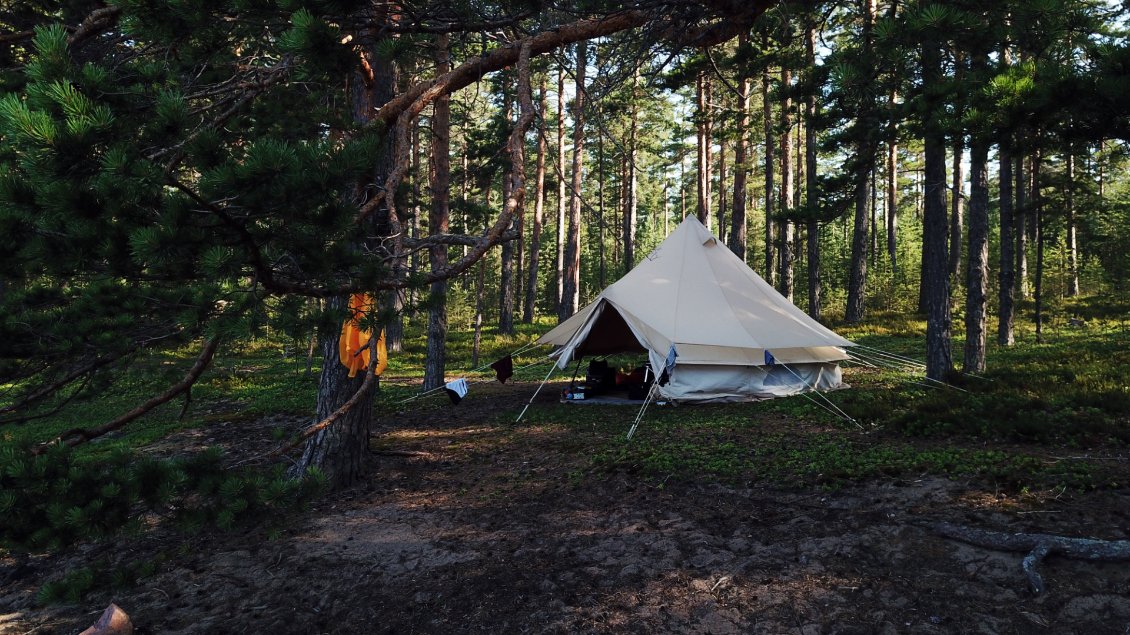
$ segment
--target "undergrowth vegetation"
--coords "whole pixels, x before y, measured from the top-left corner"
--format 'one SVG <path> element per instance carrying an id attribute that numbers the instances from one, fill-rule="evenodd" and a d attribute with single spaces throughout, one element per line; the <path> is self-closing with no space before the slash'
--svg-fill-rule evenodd
<path id="1" fill-rule="evenodd" d="M 485 416 L 475 437 L 451 447 L 472 456 L 497 450 L 491 443 L 550 443 L 534 437 L 549 431 L 575 485 L 613 471 L 637 475 L 661 486 L 673 479 L 829 487 L 876 477 L 918 478 L 926 475 L 982 479 L 1005 489 L 1064 487 L 1083 489 L 1127 486 L 1087 456 L 1121 453 L 1130 442 L 1130 307 L 1082 300 L 1060 311 L 1076 321 L 1053 320 L 1042 344 L 1023 331 L 1015 347 L 989 347 L 989 371 L 982 377 L 953 376 L 949 385 L 930 384 L 914 374 L 859 364 L 844 370 L 850 389 L 750 404 L 651 407 L 632 441 L 624 438 L 637 409 L 588 407 L 540 402 L 515 426 L 516 411 L 502 407 Z M 92 399 L 70 403 L 50 417 L 0 429 L 0 546 L 14 553 L 43 552 L 164 526 L 194 533 L 255 525 L 268 534 L 323 489 L 323 479 L 315 472 L 300 480 L 289 480 L 280 469 L 230 469 L 217 449 L 172 452 L 173 458 L 157 458 L 143 448 L 177 430 L 248 422 L 283 414 L 312 414 L 321 357 L 307 359 L 305 343 L 264 338 L 225 351 L 195 388 L 185 418 L 178 417 L 182 403 L 169 403 L 112 435 L 72 450 L 61 446 L 34 457 L 28 449 L 72 428 L 98 425 L 122 413 L 181 376 L 195 350 L 165 353 L 138 360 L 130 372 Z M 471 367 L 471 333 L 453 332 L 448 344 L 449 375 L 491 382 L 488 363 L 511 351 L 529 348 L 515 358 L 516 380 L 527 382 L 531 395 L 548 370 L 545 349 L 526 347 L 550 324 L 520 325 L 518 335 L 503 338 L 485 332 L 477 373 Z M 451 404 L 439 394 L 417 398 L 424 349 L 419 324 L 411 324 L 405 350 L 392 355 L 377 398 L 376 412 L 409 412 L 421 419 L 438 418 Z M 153 562 L 106 561 L 71 571 L 40 589 L 41 601 L 75 601 L 98 579 L 125 586 L 152 573 Z M 860 345 L 912 358 L 922 355 L 924 323 L 904 316 L 884 315 L 840 332 Z M 279 442 L 296 430 L 260 427 Z M 555 373 L 558 383 L 573 375 L 570 371 Z M 468 400 L 481 399 L 473 385 Z"/>
<path id="2" fill-rule="evenodd" d="M 301 479 L 288 479 L 280 468 L 269 472 L 225 469 L 220 452 L 213 448 L 185 458 L 160 459 L 144 456 L 128 450 L 117 450 L 108 455 L 83 457 L 61 444 L 38 456 L 31 456 L 26 448 L 4 447 L 0 453 L 0 541 L 5 548 L 23 550 L 54 550 L 80 542 L 103 539 L 124 531 L 138 532 L 164 519 L 183 531 L 196 532 L 211 528 L 226 530 L 254 521 L 267 522 L 303 505 L 324 488 L 324 478 L 314 470 Z"/>

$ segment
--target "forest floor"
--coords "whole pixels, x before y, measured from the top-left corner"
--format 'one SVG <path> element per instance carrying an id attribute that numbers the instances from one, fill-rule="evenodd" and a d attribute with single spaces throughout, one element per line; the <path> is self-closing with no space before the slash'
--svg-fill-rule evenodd
<path id="1" fill-rule="evenodd" d="M 375 423 L 372 463 L 362 484 L 326 496 L 271 537 L 261 528 L 188 536 L 168 528 L 24 560 L 0 559 L 0 633 L 74 633 L 88 626 L 112 600 L 129 613 L 139 634 L 238 633 L 586 632 L 689 633 L 1130 633 L 1130 566 L 1050 558 L 1041 567 L 1048 590 L 1037 597 L 1028 589 L 1019 553 L 1000 552 L 939 537 L 928 526 L 939 520 L 977 528 L 1123 540 L 1130 538 L 1130 463 L 1118 450 L 1069 457 L 1063 448 L 1025 447 L 1048 461 L 1090 461 L 1114 487 L 1029 489 L 997 484 L 990 477 L 898 474 L 819 484 L 644 472 L 626 461 L 594 462 L 594 438 L 623 434 L 637 410 L 617 408 L 614 426 L 512 423 L 534 385 L 479 385 L 456 407 L 435 396 L 429 407 L 382 413 Z M 35 593 L 44 582 L 85 563 L 124 558 L 160 560 L 159 571 L 127 589 L 93 591 L 79 604 L 36 606 Z M 165 438 L 151 450 L 165 455 L 216 444 L 226 447 L 228 461 L 242 461 L 274 446 L 271 431 L 289 423 L 269 417 L 250 423 L 213 423 Z M 804 443 L 807 436 L 834 434 L 857 443 L 887 443 L 882 436 L 770 412 L 748 430 L 726 433 L 738 448 L 769 438 Z M 530 410 L 560 408 L 551 385 Z M 938 439 L 911 442 L 937 448 Z M 650 434 L 646 418 L 637 435 Z"/>

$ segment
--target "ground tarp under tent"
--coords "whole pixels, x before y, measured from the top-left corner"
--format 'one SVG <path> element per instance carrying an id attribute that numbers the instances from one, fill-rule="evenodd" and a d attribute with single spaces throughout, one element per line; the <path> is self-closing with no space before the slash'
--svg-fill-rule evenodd
<path id="1" fill-rule="evenodd" d="M 625 276 L 605 289 L 594 301 L 538 339 L 539 344 L 554 345 L 557 366 L 563 369 L 573 360 L 622 353 L 646 353 L 653 373 L 660 377 L 656 390 L 660 398 L 675 401 L 749 401 L 841 387 L 840 361 L 849 359 L 843 348 L 855 345 L 806 315 L 773 288 L 707 230 L 695 216 L 688 216 L 657 248 Z"/>

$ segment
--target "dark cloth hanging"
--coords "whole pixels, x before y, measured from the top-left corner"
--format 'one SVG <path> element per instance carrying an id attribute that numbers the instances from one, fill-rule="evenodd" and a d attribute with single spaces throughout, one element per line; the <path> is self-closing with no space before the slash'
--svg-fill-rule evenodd
<path id="1" fill-rule="evenodd" d="M 496 379 L 501 383 L 505 384 L 506 380 L 513 376 L 513 361 L 512 356 L 508 354 L 502 358 L 492 363 L 490 366 L 496 373 Z"/>

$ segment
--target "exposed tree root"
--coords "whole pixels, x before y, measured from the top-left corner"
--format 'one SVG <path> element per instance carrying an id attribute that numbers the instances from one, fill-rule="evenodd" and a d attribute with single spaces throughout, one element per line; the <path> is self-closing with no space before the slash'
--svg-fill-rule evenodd
<path id="1" fill-rule="evenodd" d="M 937 523 L 929 527 L 933 532 L 945 537 L 994 550 L 1027 553 L 1021 565 L 1035 594 L 1041 594 L 1046 588 L 1042 577 L 1036 569 L 1047 555 L 1055 554 L 1076 559 L 1100 562 L 1111 562 L 1130 561 L 1130 540 L 1109 541 L 1083 538 L 1075 538 L 1046 534 L 998 532 L 944 523 Z"/>

